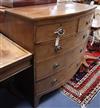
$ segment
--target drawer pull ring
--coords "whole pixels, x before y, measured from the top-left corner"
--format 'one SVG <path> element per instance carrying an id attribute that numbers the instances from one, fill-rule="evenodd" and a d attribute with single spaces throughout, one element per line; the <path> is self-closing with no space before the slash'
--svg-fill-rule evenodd
<path id="1" fill-rule="evenodd" d="M 56 63 L 57 64 L 54 64 L 53 68 L 55 69 L 59 67 L 60 65 Z"/>

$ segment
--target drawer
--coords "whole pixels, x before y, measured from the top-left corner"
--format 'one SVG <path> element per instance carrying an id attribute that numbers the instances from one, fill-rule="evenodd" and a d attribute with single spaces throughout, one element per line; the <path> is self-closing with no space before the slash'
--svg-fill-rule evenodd
<path id="1" fill-rule="evenodd" d="M 35 73 L 36 77 L 36 80 L 40 80 L 45 78 L 57 72 L 58 72 L 64 68 L 66 64 L 64 60 L 66 57 L 66 55 L 59 55 L 55 57 L 54 57 L 43 62 L 37 63 L 36 64 L 36 75 Z"/>
<path id="2" fill-rule="evenodd" d="M 36 83 L 36 93 L 39 95 L 44 94 L 53 90 L 61 86 L 67 81 L 71 78 L 73 78 L 71 77 L 75 74 L 79 67 L 81 63 L 81 60 L 76 60 L 74 63 L 69 66 L 69 68 L 65 68 L 59 72 L 50 77 L 47 78 Z"/>
<path id="3" fill-rule="evenodd" d="M 84 50 L 84 48 L 85 44 L 82 45 L 81 43 L 81 45 L 70 51 L 65 53 L 66 54 L 62 54 L 55 57 L 53 57 L 50 59 L 46 60 L 42 62 L 36 63 L 36 70 L 35 77 L 37 81 L 45 78 L 53 74 L 58 72 L 64 68 L 65 67 L 67 67 L 75 61 L 77 60 L 75 59 L 79 59 L 83 56 Z"/>
<path id="4" fill-rule="evenodd" d="M 63 37 L 66 37 L 75 33 L 76 33 L 78 24 L 77 22 L 79 22 L 75 19 L 71 19 L 71 20 L 66 22 L 53 24 L 43 25 L 37 26 L 36 31 L 36 43 L 45 42 L 46 41 L 55 40 L 56 36 L 55 32 L 59 30 L 60 28 L 63 29 L 64 34 Z"/>
<path id="5" fill-rule="evenodd" d="M 78 32 L 81 32 L 85 30 L 89 29 L 92 23 L 93 15 L 93 13 L 88 15 L 87 14 L 81 17 L 80 17 L 79 21 Z"/>
<path id="6" fill-rule="evenodd" d="M 82 32 L 84 33 L 80 33 L 77 35 L 73 35 L 68 38 L 63 38 L 65 39 L 60 40 L 60 43 L 61 49 L 60 49 L 56 51 L 55 50 L 55 41 L 51 41 L 46 43 L 38 44 L 40 45 L 35 45 L 35 53 L 36 61 L 39 62 L 43 61 L 49 58 L 56 56 L 60 54 L 62 54 L 69 51 L 69 50 L 73 49 L 78 46 L 82 43 L 84 43 L 86 40 L 87 42 L 88 32 Z"/>

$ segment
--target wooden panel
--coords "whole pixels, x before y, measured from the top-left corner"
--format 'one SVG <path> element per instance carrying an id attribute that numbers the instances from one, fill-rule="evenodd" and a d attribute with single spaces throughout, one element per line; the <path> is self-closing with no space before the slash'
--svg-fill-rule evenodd
<path id="1" fill-rule="evenodd" d="M 27 6 L 32 5 L 41 4 L 52 3 L 56 3 L 58 1 L 56 0 L 3 0 L 2 3 L 2 5 L 10 7 L 14 7 Z"/>
<path id="2" fill-rule="evenodd" d="M 4 14 L 2 10 L 0 10 L 0 25 L 3 21 L 4 23 Z"/>
<path id="3" fill-rule="evenodd" d="M 76 19 L 72 19 L 67 21 L 66 22 L 54 24 L 44 25 L 38 26 L 36 32 L 36 43 L 45 42 L 46 41 L 55 40 L 56 36 L 55 32 L 59 29 L 61 28 L 62 30 L 63 28 L 64 34 L 62 37 L 62 38 L 65 37 L 69 37 L 67 36 L 75 34 L 77 30 L 78 22 Z"/>
<path id="4" fill-rule="evenodd" d="M 42 80 L 38 82 L 37 81 L 36 88 L 36 92 L 39 96 L 40 95 L 42 94 L 42 95 L 48 92 L 50 92 L 50 91 L 55 89 L 61 86 L 73 76 L 79 67 L 81 63 L 80 59 L 79 61 L 78 59 L 76 62 L 75 61 L 73 65 L 72 63 L 69 67 L 64 69 L 56 74 L 46 79 Z"/>
<path id="5" fill-rule="evenodd" d="M 36 75 L 35 73 L 36 77 L 35 75 L 36 79 L 36 80 L 40 80 L 49 76 L 55 73 L 60 71 L 61 69 L 62 71 L 62 67 L 63 69 L 66 65 L 65 61 L 64 60 L 66 56 L 64 55 L 61 55 L 54 57 L 50 59 L 40 63 L 36 63 Z"/>
<path id="6" fill-rule="evenodd" d="M 2 12 L 0 12 L 0 31 L 1 33 L 1 29 L 5 28 L 3 27 L 5 16 L 4 18 L 4 13 Z"/>
<path id="7" fill-rule="evenodd" d="M 2 6 L 0 6 L 0 32 L 5 30 L 5 25 L 4 27 L 5 19 L 5 10 L 6 8 Z"/>
<path id="8" fill-rule="evenodd" d="M 22 61 L 19 61 L 19 63 L 13 63 L 13 64 L 3 68 L 3 70 L 4 71 L 0 72 L 0 82 L 1 82 L 19 73 L 31 67 L 32 67 L 31 60 L 32 59 L 27 58 Z M 1 68 L 0 70 L 1 71 Z"/>
<path id="9" fill-rule="evenodd" d="M 81 17 L 80 18 L 79 22 L 79 26 L 78 29 L 79 27 L 78 31 L 81 32 L 90 28 L 92 23 L 93 17 L 93 13 L 89 14 L 87 14 Z"/>
<path id="10" fill-rule="evenodd" d="M 20 17 L 17 17 L 9 15 L 6 14 L 5 19 L 5 25 L 6 25 L 4 30 L 1 31 L 8 37 L 19 45 L 26 49 L 27 50 L 33 53 L 34 49 L 33 51 L 34 45 L 34 33 L 35 35 L 34 30 L 34 26 L 32 22 L 28 20 L 24 19 Z"/>
<path id="11" fill-rule="evenodd" d="M 61 49 L 56 52 L 55 49 L 55 41 L 48 42 L 46 43 L 42 43 L 38 45 L 35 45 L 35 51 L 36 61 L 39 62 L 45 60 L 54 56 L 58 56 L 56 55 L 64 53 L 70 50 L 75 48 L 75 47 L 80 45 L 82 42 L 86 41 L 88 36 L 89 32 L 83 32 L 81 33 L 80 33 L 76 35 L 72 35 L 68 37 L 61 40 L 60 41 Z"/>
<path id="12" fill-rule="evenodd" d="M 22 48 L 23 47 L 18 46 L 18 45 L 11 41 L 7 38 L 5 37 L 1 34 L 0 35 L 0 74 L 5 70 L 11 66 L 15 64 L 17 65 L 19 63 L 23 61 L 30 61 L 31 55 L 31 53 L 30 53 Z"/>
<path id="13" fill-rule="evenodd" d="M 92 6 L 84 4 L 75 3 L 71 3 L 68 2 L 64 3 L 59 3 L 61 4 L 57 3 L 44 5 L 35 6 L 31 6 L 16 8 L 14 8 L 7 10 L 7 13 L 13 14 L 18 16 L 22 16 L 29 19 L 33 20 L 37 21 L 35 20 L 41 21 L 39 20 L 44 20 L 58 18 L 64 17 L 70 19 L 70 17 L 72 18 L 76 18 L 76 16 L 83 14 L 87 12 L 94 11 L 94 10 L 96 7 L 97 6 Z"/>

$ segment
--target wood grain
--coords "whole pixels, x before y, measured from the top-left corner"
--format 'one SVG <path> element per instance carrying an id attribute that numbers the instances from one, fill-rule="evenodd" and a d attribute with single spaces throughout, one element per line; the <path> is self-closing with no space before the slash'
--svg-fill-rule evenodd
<path id="1" fill-rule="evenodd" d="M 12 63 L 22 59 L 31 55 L 30 53 L 26 51 L 22 48 L 20 47 L 16 44 L 16 46 L 12 44 L 14 43 L 12 42 L 5 37 L 1 35 L 0 36 L 0 68 L 1 68 L 7 65 L 12 64 Z"/>
<path id="2" fill-rule="evenodd" d="M 56 0 L 3 0 L 2 3 L 2 5 L 9 7 L 16 7 L 25 6 L 34 5 L 43 4 L 52 3 L 56 3 L 58 1 Z"/>
<path id="3" fill-rule="evenodd" d="M 61 48 L 60 50 L 56 52 L 55 49 L 55 39 L 54 41 L 50 41 L 45 43 L 46 42 L 36 45 L 35 46 L 35 55 L 37 63 L 38 63 L 51 58 L 60 54 L 63 54 L 68 52 L 69 51 L 74 49 L 78 46 L 79 46 L 87 40 L 89 34 L 88 30 L 87 32 L 77 33 L 77 36 L 76 34 L 72 35 L 69 35 L 68 38 L 65 34 L 66 37 L 60 40 L 60 44 Z"/>
<path id="4" fill-rule="evenodd" d="M 81 61 L 82 57 L 79 61 L 78 59 L 74 62 L 68 67 L 66 67 L 61 70 L 56 74 L 52 75 L 54 76 L 49 77 L 46 79 L 42 80 L 38 82 L 37 83 L 36 87 L 36 91 L 38 95 L 42 95 L 46 93 L 47 93 L 53 89 L 53 90 L 59 87 L 65 83 L 67 78 L 68 80 L 74 75 L 74 71 L 75 73 L 79 67 L 81 63 Z M 55 80 L 57 81 L 54 81 Z M 46 86 L 43 86 L 44 85 Z"/>
<path id="5" fill-rule="evenodd" d="M 85 5 L 77 3 L 55 3 L 53 4 L 42 5 L 36 6 L 32 6 L 22 7 L 18 8 L 10 9 L 6 11 L 7 13 L 16 15 L 16 14 L 21 16 L 24 17 L 29 18 L 27 19 L 37 20 L 41 20 L 55 18 L 67 16 L 70 16 L 78 14 L 87 12 L 88 11 L 89 11 L 93 10 L 97 7 L 95 6 L 86 5 L 85 3 Z"/>
<path id="6" fill-rule="evenodd" d="M 20 69 L 24 69 L 26 65 L 26 68 L 30 66 L 31 66 L 31 56 L 32 54 L 21 47 L 10 40 L 4 36 L 5 35 L 0 34 L 0 80 L 2 80 L 2 78 L 5 79 L 5 77 L 1 77 L 3 73 L 3 76 L 9 75 L 9 74 L 11 75 L 6 77 L 8 77 L 12 76 L 13 73 L 14 74 L 21 70 L 19 70 L 15 72 L 16 71 L 12 69 L 14 68 L 19 69 L 20 67 Z M 24 68 L 21 68 L 22 66 Z M 11 71 L 12 74 L 10 74 Z M 23 65 L 22 63 L 23 61 Z M 18 68 L 17 66 L 18 64 Z M 10 68 L 10 72 L 9 70 Z M 13 67 L 14 66 L 16 67 Z"/>
<path id="7" fill-rule="evenodd" d="M 66 52 L 67 53 L 62 54 L 62 53 L 57 55 L 54 57 L 52 57 L 48 59 L 43 61 L 44 62 L 36 63 L 36 68 L 37 66 L 36 71 L 36 75 L 35 73 L 36 77 L 35 75 L 37 81 L 38 81 L 47 77 L 51 76 L 53 74 L 58 72 L 62 69 L 66 67 L 67 68 L 69 68 L 70 65 L 78 59 L 81 59 L 83 56 L 85 49 L 84 48 L 86 45 L 86 43 L 82 43 L 84 44 L 80 44 L 80 47 L 78 46 L 75 48 L 71 50 Z M 57 64 L 58 66 L 57 67 L 53 67 Z M 82 49 L 82 52 L 79 51 Z"/>

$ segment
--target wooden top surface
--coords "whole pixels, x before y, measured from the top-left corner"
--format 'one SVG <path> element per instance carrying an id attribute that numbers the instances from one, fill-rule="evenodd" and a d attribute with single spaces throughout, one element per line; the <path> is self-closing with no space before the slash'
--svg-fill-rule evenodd
<path id="1" fill-rule="evenodd" d="M 31 56 L 31 53 L 25 50 L 21 47 L 10 40 L 4 36 L 5 35 L 0 34 L 0 70 L 5 67 L 14 64 L 12 63 L 18 62 L 23 59 Z"/>
<path id="2" fill-rule="evenodd" d="M 80 14 L 80 13 L 88 11 L 96 8 L 96 6 L 92 6 L 84 4 L 75 3 L 67 2 L 63 2 L 61 3 L 48 4 L 44 5 L 32 6 L 22 7 L 9 9 L 5 12 L 12 14 L 16 14 L 30 19 L 37 20 L 48 18 L 52 18 L 56 17 L 67 16 L 71 15 Z"/>

